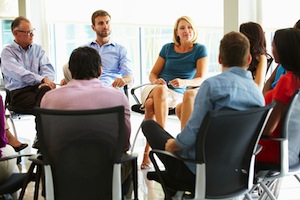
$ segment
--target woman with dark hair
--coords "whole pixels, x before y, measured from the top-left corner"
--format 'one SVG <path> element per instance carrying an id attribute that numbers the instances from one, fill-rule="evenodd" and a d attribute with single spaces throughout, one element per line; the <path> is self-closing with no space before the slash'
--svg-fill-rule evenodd
<path id="1" fill-rule="evenodd" d="M 290 100 L 296 89 L 300 88 L 300 30 L 295 28 L 288 28 L 286 29 L 281 29 L 276 31 L 273 39 L 272 46 L 272 50 L 274 58 L 277 63 L 281 63 L 283 67 L 286 71 L 286 74 L 282 75 L 274 89 L 271 90 L 266 93 L 265 98 L 266 104 L 273 102 L 277 103 L 276 104 L 272 112 L 264 130 L 263 135 L 269 137 L 280 137 L 281 119 L 286 108 Z M 257 161 L 257 165 L 260 169 L 262 163 L 279 164 L 280 160 L 279 144 L 277 142 L 264 140 L 259 142 L 263 147 L 261 152 L 256 156 Z M 295 154 L 289 156 L 289 164 L 292 165 L 296 162 L 299 162 L 299 147 L 296 147 Z M 293 140 L 299 140 L 300 138 L 293 138 Z"/>
<path id="2" fill-rule="evenodd" d="M 252 60 L 249 66 L 248 70 L 252 72 L 252 75 L 255 82 L 259 87 L 262 91 L 264 84 L 267 70 L 268 66 L 267 52 L 266 45 L 266 41 L 263 29 L 262 28 L 258 23 L 252 22 L 248 22 L 240 25 L 240 32 L 244 34 L 249 40 L 250 42 L 250 51 L 252 58 Z"/>
<path id="3" fill-rule="evenodd" d="M 279 79 L 281 75 L 285 74 L 286 73 L 285 70 L 279 62 L 276 68 L 272 73 L 268 80 L 266 82 L 263 89 L 263 94 L 265 95 L 269 90 L 274 88 L 278 82 Z M 298 20 L 294 25 L 293 27 L 299 29 L 300 29 L 300 20 Z"/>

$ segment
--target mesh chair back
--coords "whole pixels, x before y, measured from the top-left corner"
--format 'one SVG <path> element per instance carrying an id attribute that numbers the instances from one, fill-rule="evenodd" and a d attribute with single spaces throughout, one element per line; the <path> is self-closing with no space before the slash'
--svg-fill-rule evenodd
<path id="1" fill-rule="evenodd" d="M 201 162 L 205 162 L 206 176 L 206 198 L 223 197 L 223 198 L 236 196 L 236 195 L 245 193 L 251 186 L 249 183 L 249 179 L 252 175 L 253 166 L 251 167 L 253 160 L 253 154 L 258 142 L 260 136 L 262 132 L 261 130 L 265 123 L 265 120 L 271 108 L 275 105 L 273 104 L 267 106 L 243 111 L 233 111 L 228 110 L 224 111 L 208 112 L 202 124 L 197 140 L 197 148 L 196 159 Z"/>
<path id="2" fill-rule="evenodd" d="M 37 132 L 40 144 L 40 150 L 43 156 L 43 160 L 46 165 L 50 165 L 52 170 L 55 200 L 60 200 L 73 199 L 71 200 L 94 199 L 111 199 L 113 164 L 120 161 L 125 140 L 124 123 L 124 106 L 103 109 L 74 111 L 51 110 L 35 108 L 37 128 Z"/>
<path id="3" fill-rule="evenodd" d="M 300 120 L 299 122 L 300 116 L 300 90 L 298 89 L 297 89 L 291 99 L 289 103 L 282 121 L 281 137 L 284 138 L 288 138 L 288 147 L 289 167 L 292 168 L 296 167 L 300 168 Z"/>

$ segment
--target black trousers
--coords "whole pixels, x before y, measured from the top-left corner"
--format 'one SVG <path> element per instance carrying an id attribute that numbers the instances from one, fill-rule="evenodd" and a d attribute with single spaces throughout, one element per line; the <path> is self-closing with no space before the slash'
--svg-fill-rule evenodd
<path id="1" fill-rule="evenodd" d="M 47 91 L 51 90 L 52 89 L 48 86 L 44 86 L 40 88 L 37 87 L 40 85 L 37 85 L 33 86 L 29 86 L 22 88 L 14 90 L 10 92 L 11 96 L 11 105 L 17 107 L 19 107 L 25 109 L 31 109 L 35 107 L 36 106 L 40 106 L 40 103 L 42 98 Z"/>
<path id="2" fill-rule="evenodd" d="M 156 121 L 152 120 L 147 120 L 142 123 L 142 130 L 148 142 L 152 149 L 166 150 L 165 149 L 165 143 L 166 143 L 168 139 L 173 138 L 170 134 L 161 127 Z M 184 163 L 184 162 L 178 160 L 167 156 L 160 155 L 159 158 L 164 165 L 166 170 L 170 176 L 170 180 L 172 180 L 174 177 L 174 181 L 178 181 L 189 182 L 192 184 L 196 183 L 195 182 L 195 176 Z"/>

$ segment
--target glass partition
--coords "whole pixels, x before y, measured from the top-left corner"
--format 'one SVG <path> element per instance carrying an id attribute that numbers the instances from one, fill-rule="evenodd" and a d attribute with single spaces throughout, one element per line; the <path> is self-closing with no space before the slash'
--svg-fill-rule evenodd
<path id="1" fill-rule="evenodd" d="M 1 36 L 0 41 L 0 45 L 1 49 L 8 44 L 11 44 L 14 39 L 14 38 L 11 32 L 11 26 L 12 20 L 0 20 L 1 25 L 0 28 L 0 33 L 2 33 Z"/>
<path id="2" fill-rule="evenodd" d="M 143 26 L 120 24 L 115 24 L 112 28 L 112 34 L 110 38 L 126 47 L 132 61 L 135 81 L 136 85 L 148 82 L 148 76 L 158 56 L 162 46 L 166 43 L 172 42 L 172 38 L 173 26 Z M 95 39 L 95 34 L 90 25 L 76 24 L 55 23 L 49 25 L 51 50 L 51 59 L 53 63 L 57 68 L 57 81 L 60 81 L 63 77 L 61 67 L 67 62 L 72 50 Z M 210 61 L 209 72 L 213 74 L 220 72 L 220 67 L 218 63 L 218 48 L 220 39 L 222 38 L 223 32 L 222 28 L 209 28 L 201 27 L 199 30 L 200 37 L 199 42 L 207 46 Z"/>

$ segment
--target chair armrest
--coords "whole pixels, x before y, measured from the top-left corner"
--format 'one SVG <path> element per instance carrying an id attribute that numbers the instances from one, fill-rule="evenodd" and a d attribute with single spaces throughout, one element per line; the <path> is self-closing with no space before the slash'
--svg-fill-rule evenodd
<path id="1" fill-rule="evenodd" d="M 288 139 L 286 138 L 273 138 L 264 136 L 260 138 L 260 140 L 264 140 L 277 141 L 285 141 Z"/>
<path id="2" fill-rule="evenodd" d="M 181 160 L 181 156 L 180 158 L 179 156 L 175 154 L 164 150 L 152 149 L 150 152 L 150 154 L 161 154 L 166 155 L 170 157 L 172 157 L 176 159 Z"/>
<path id="3" fill-rule="evenodd" d="M 12 155 L 3 157 L 0 158 L 0 162 L 3 161 L 4 161 L 17 158 L 22 157 L 28 157 L 34 155 L 32 154 L 14 154 L 16 155 Z"/>
<path id="4" fill-rule="evenodd" d="M 172 157 L 174 158 L 185 162 L 196 163 L 202 164 L 204 162 L 200 162 L 196 160 L 182 157 L 178 155 L 177 154 L 162 150 L 154 149 L 153 148 L 150 152 L 150 154 L 162 154 L 167 156 Z"/>
<path id="5" fill-rule="evenodd" d="M 134 153 L 130 154 L 128 154 L 122 157 L 120 161 L 120 163 L 125 163 L 123 162 L 131 161 L 138 158 L 138 154 Z"/>
<path id="6" fill-rule="evenodd" d="M 124 85 L 123 89 L 125 94 L 127 97 L 128 99 L 128 85 Z"/>
<path id="7" fill-rule="evenodd" d="M 135 103 L 141 104 L 140 100 L 138 99 L 135 93 L 135 90 L 148 85 L 151 85 L 151 83 L 147 83 L 145 84 L 139 85 L 135 87 L 134 86 L 131 90 L 131 94 L 135 100 L 137 102 Z"/>
<path id="8" fill-rule="evenodd" d="M 255 150 L 254 155 L 258 155 L 258 153 L 264 148 L 262 146 L 258 144 Z"/>
<path id="9" fill-rule="evenodd" d="M 31 155 L 33 156 L 29 157 L 29 160 L 38 165 L 44 165 L 44 163 L 42 159 L 42 155 L 40 154 L 34 154 L 36 155 Z"/>

